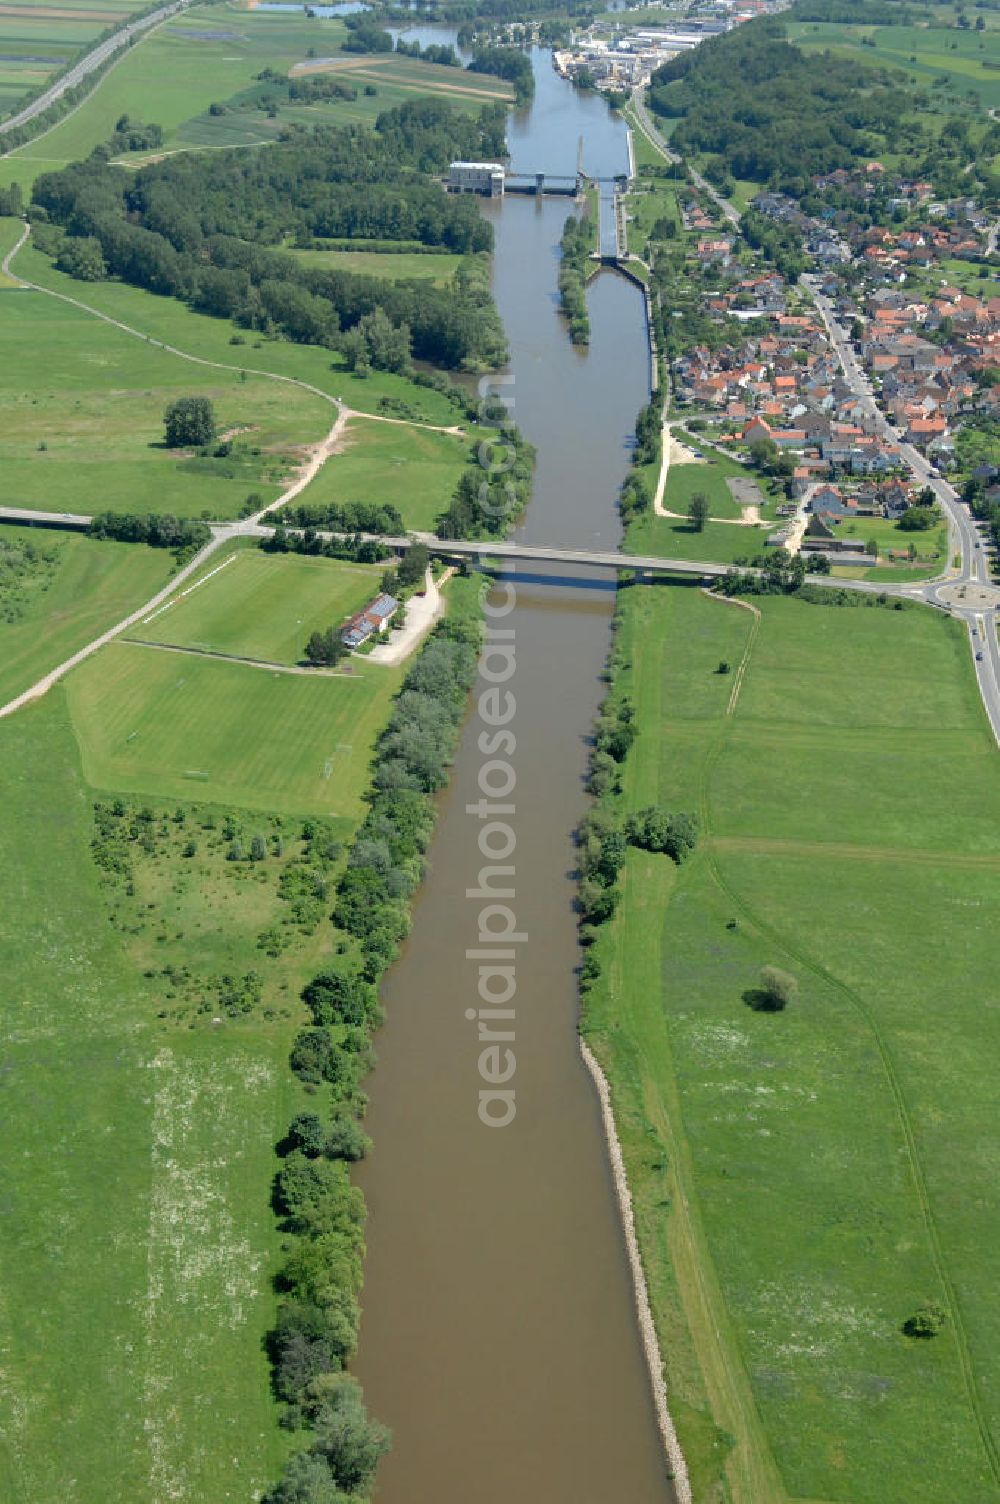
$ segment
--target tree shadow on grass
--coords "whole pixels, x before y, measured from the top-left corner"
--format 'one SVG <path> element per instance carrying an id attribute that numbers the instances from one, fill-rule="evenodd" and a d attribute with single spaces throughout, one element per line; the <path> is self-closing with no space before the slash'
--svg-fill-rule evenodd
<path id="1" fill-rule="evenodd" d="M 742 1001 L 754 1011 L 768 1013 L 775 1013 L 783 1011 L 786 1005 L 784 1001 L 762 988 L 747 988 L 742 994 Z"/>

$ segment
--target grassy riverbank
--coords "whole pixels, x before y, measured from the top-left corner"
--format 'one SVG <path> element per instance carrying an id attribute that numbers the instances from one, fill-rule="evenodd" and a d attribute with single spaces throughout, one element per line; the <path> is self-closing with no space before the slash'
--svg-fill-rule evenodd
<path id="1" fill-rule="evenodd" d="M 1000 892 L 995 760 L 960 633 L 928 612 L 848 611 L 765 598 L 759 630 L 749 612 L 680 586 L 623 592 L 614 696 L 632 698 L 639 730 L 614 808 L 622 813 L 654 803 L 699 814 L 700 847 L 685 865 L 630 848 L 618 914 L 598 932 L 599 977 L 587 996 L 584 1028 L 611 1079 L 676 1422 L 699 1501 L 851 1498 L 853 1504 L 993 1498 L 996 1488 L 982 1434 L 1000 1391 L 988 1257 L 998 1228 L 980 1187 L 993 1153 L 982 1141 L 993 1083 L 986 1035 L 996 1030 L 982 994 L 993 939 L 988 915 Z M 769 963 L 794 973 L 802 995 L 784 1014 L 755 1013 L 743 999 Z M 942 1334 L 924 1343 L 903 1336 L 901 1325 L 927 1299 L 947 1312 Z M 746 654 L 745 678 L 715 672 L 723 658 L 735 668 Z"/>

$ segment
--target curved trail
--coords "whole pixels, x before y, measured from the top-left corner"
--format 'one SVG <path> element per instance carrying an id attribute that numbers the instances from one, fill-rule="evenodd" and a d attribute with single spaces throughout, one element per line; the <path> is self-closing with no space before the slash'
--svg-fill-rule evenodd
<path id="1" fill-rule="evenodd" d="M 26 223 L 17 242 L 7 253 L 0 265 L 0 271 L 23 289 L 29 285 L 11 269 L 11 263 L 14 257 L 24 245 L 30 233 L 30 226 Z"/>

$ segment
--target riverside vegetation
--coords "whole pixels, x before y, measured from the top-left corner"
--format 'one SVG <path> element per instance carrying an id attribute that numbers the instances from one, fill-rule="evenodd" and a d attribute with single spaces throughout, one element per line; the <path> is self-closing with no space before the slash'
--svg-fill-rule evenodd
<path id="1" fill-rule="evenodd" d="M 384 1429 L 368 1420 L 355 1383 L 342 1372 L 357 1343 L 364 1203 L 349 1179 L 345 1163 L 362 1157 L 366 1141 L 359 1122 L 365 1106 L 359 1083 L 372 1064 L 370 1037 L 378 1018 L 376 983 L 391 962 L 408 928 L 408 902 L 421 880 L 423 859 L 434 825 L 433 795 L 443 787 L 476 668 L 479 621 L 470 611 L 443 620 L 406 676 L 389 724 L 377 743 L 368 813 L 354 840 L 336 890 L 333 918 L 341 937 L 336 961 L 314 977 L 302 992 L 313 1026 L 298 1033 L 290 1055 L 293 1072 L 310 1088 L 326 1097 L 327 1109 L 295 1116 L 286 1139 L 287 1153 L 277 1180 L 276 1207 L 291 1238 L 289 1255 L 277 1277 L 281 1298 L 271 1345 L 277 1394 L 287 1403 L 283 1424 L 313 1434 L 309 1445 L 293 1454 L 270 1500 L 275 1504 L 322 1504 L 339 1496 L 366 1498 L 378 1458 L 389 1443 Z"/>

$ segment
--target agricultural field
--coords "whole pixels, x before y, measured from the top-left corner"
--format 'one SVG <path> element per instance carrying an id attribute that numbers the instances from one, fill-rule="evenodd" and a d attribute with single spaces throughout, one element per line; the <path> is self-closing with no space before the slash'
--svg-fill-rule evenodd
<path id="1" fill-rule="evenodd" d="M 0 461 L 4 470 L 4 503 L 33 509 L 91 514 L 98 511 L 173 513 L 183 517 L 236 517 L 250 493 L 270 502 L 280 494 L 306 446 L 322 438 L 332 422 L 332 407 L 320 397 L 261 375 L 241 382 L 237 372 L 199 367 L 40 292 L 19 290 L 0 293 L 0 334 L 5 356 L 0 373 Z M 190 393 L 208 396 L 215 406 L 220 432 L 233 434 L 232 452 L 224 457 L 206 457 L 163 447 L 163 411 L 170 401 Z"/>
<path id="2" fill-rule="evenodd" d="M 1000 895 L 1000 842 L 993 748 L 959 627 L 924 611 L 820 607 L 785 598 L 759 598 L 759 632 L 750 611 L 677 586 L 625 592 L 618 649 L 624 664 L 614 691 L 632 698 L 640 734 L 626 762 L 621 811 L 657 804 L 698 814 L 700 843 L 686 864 L 630 848 L 621 904 L 594 947 L 601 972 L 586 997 L 584 1031 L 609 1068 L 676 1419 L 699 1500 L 753 1504 L 807 1498 L 885 1504 L 887 1479 L 912 1504 L 992 1498 L 997 1488 L 982 1433 L 1000 1398 L 997 1321 L 988 1253 L 997 1240 L 996 1213 L 981 1186 L 996 1170 L 996 1148 L 982 1133 L 991 1116 L 996 1023 L 984 993 L 994 943 L 990 916 Z M 754 1011 L 755 988 L 762 965 L 778 965 L 797 978 L 798 995 L 783 1013 Z M 945 1313 L 939 1336 L 923 1341 L 903 1335 L 903 1322 L 927 1301 Z M 742 687 L 734 673 L 746 653 Z"/>
<path id="3" fill-rule="evenodd" d="M 1000 108 L 1000 34 L 993 28 L 981 32 L 950 27 L 904 26 L 860 26 L 838 23 L 801 22 L 788 24 L 789 39 L 810 50 L 828 48 L 873 66 L 881 65 L 905 70 L 913 84 L 926 88 L 943 79 L 959 94 L 973 93 L 983 109 Z"/>
<path id="4" fill-rule="evenodd" d="M 340 449 L 296 500 L 296 505 L 369 501 L 396 505 L 408 530 L 433 531 L 437 516 L 447 508 L 470 455 L 469 438 L 403 424 L 357 419 L 348 422 Z"/>
<path id="5" fill-rule="evenodd" d="M 373 122 L 380 111 L 420 95 L 439 95 L 470 111 L 496 99 L 513 99 L 512 89 L 500 80 L 390 54 L 373 57 L 348 56 L 336 62 L 337 73 L 357 85 L 357 98 L 305 104 L 281 100 L 273 117 L 261 102 L 263 88 L 256 76 L 267 66 L 282 74 L 307 61 L 310 50 L 322 59 L 339 53 L 346 31 L 341 21 L 214 5 L 190 7 L 140 41 L 70 117 L 0 161 L 0 186 L 17 181 L 26 189 L 39 174 L 83 157 L 111 136 L 119 115 L 162 126 L 165 136 L 162 151 L 268 143 L 290 124 Z M 141 152 L 126 159 L 136 164 L 144 159 Z M 209 114 L 211 105 L 223 106 L 223 113 Z"/>
<path id="6" fill-rule="evenodd" d="M 232 371 L 236 381 L 245 368 L 250 377 L 270 374 L 305 382 L 363 412 L 377 413 L 384 403 L 403 404 L 408 415 L 425 422 L 451 426 L 461 414 L 445 396 L 391 373 L 375 372 L 361 380 L 348 371 L 341 358 L 329 350 L 251 335 L 231 322 L 194 312 L 180 302 L 116 282 L 82 283 L 58 271 L 50 260 L 29 244 L 17 256 L 14 270 L 38 285 L 76 299 L 103 315 L 125 323 L 142 336 L 163 341 L 192 356 L 216 362 Z M 279 403 L 287 401 L 292 388 L 284 381 L 273 386 Z M 329 426 L 329 411 L 313 436 L 318 438 Z M 211 380 L 227 380 L 224 371 L 212 374 Z M 182 363 L 185 369 L 197 371 L 197 367 Z"/>
<path id="7" fill-rule="evenodd" d="M 141 0 L 57 0 L 51 4 L 33 4 L 26 0 L 7 0 L 0 9 L 0 120 L 17 111 L 27 98 L 44 88 L 55 74 L 70 65 L 77 56 L 89 50 L 104 32 L 122 26 L 130 15 L 145 8 Z"/>
<path id="8" fill-rule="evenodd" d="M 169 553 L 141 545 L 129 545 L 95 540 L 76 533 L 62 533 L 3 525 L 0 529 L 0 705 L 7 702 L 99 634 L 122 619 L 165 584 L 173 565 Z"/>
<path id="9" fill-rule="evenodd" d="M 268 554 L 253 548 L 211 558 L 204 574 L 185 587 L 183 598 L 157 610 L 150 619 L 129 629 L 128 638 L 291 665 L 300 662 L 310 633 L 338 625 L 376 595 L 384 566 L 367 566 L 301 556 Z"/>
<path id="10" fill-rule="evenodd" d="M 197 798 L 283 814 L 311 814 L 356 820 L 361 812 L 375 737 L 387 718 L 389 704 L 399 684 L 399 672 L 374 665 L 349 666 L 333 677 L 275 671 L 120 641 L 107 648 L 76 670 L 67 682 L 67 696 L 87 781 L 96 789 L 183 799 Z"/>

